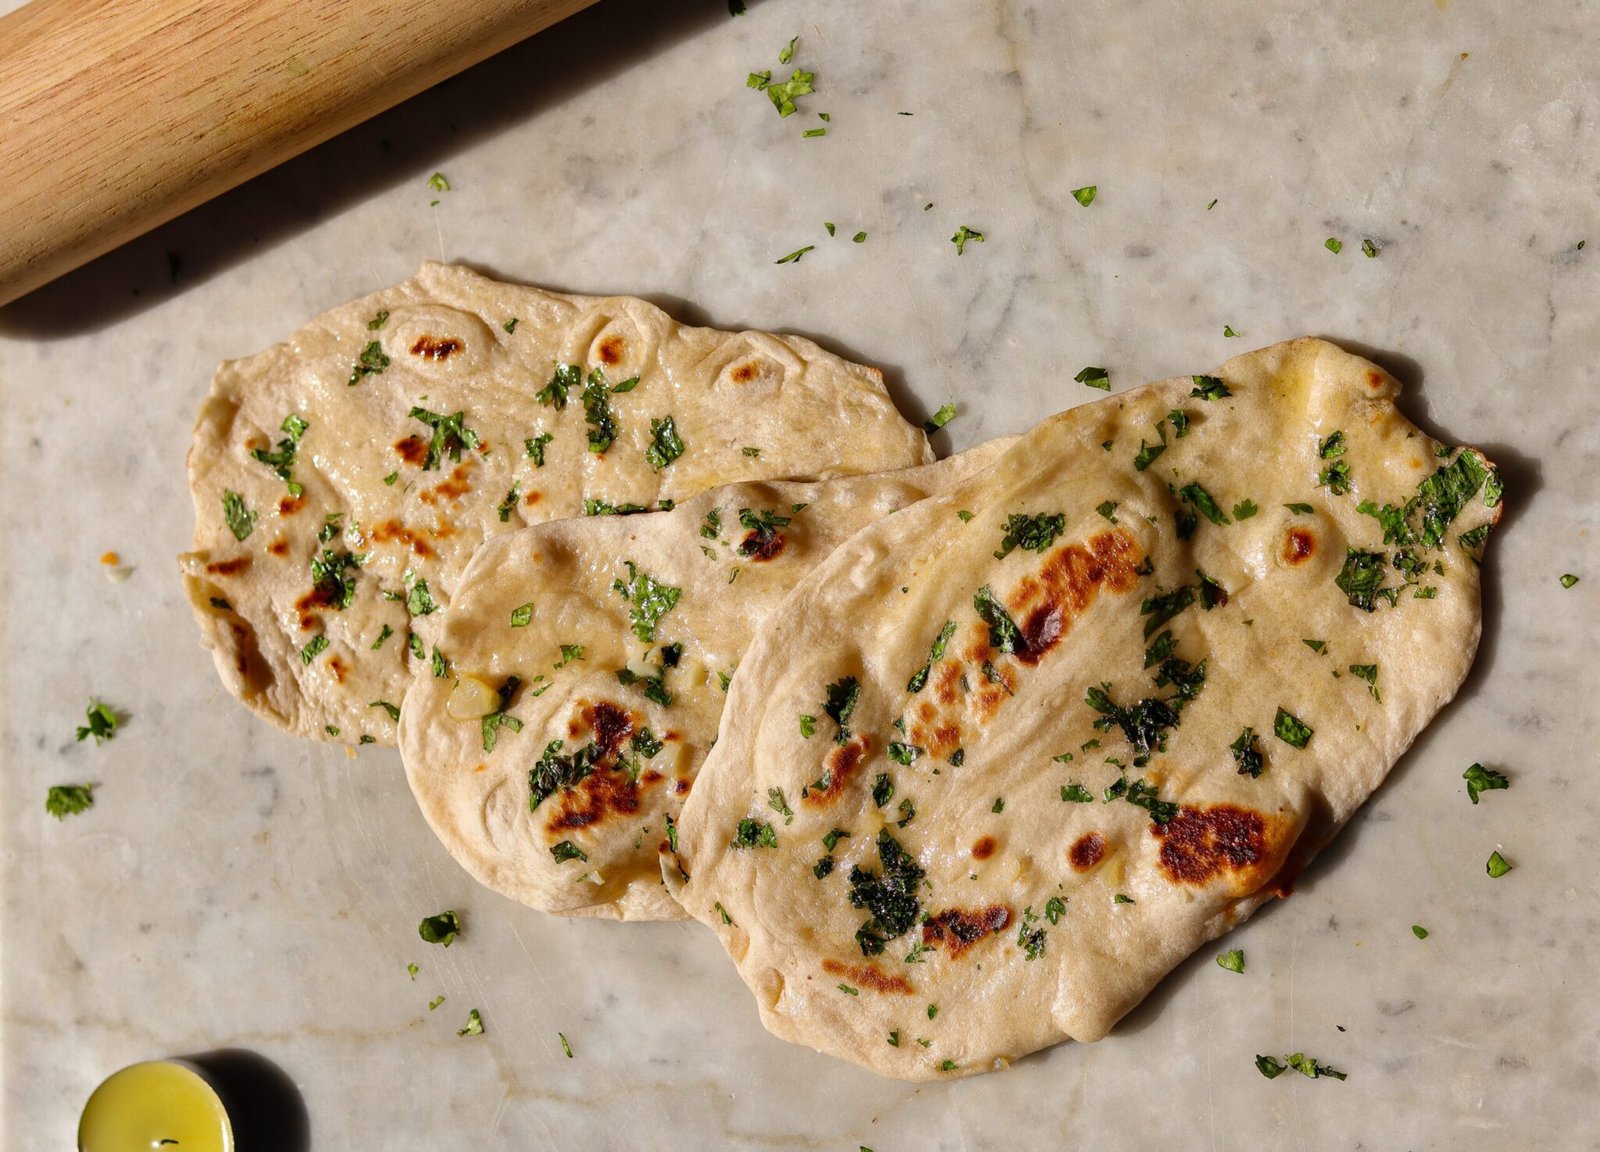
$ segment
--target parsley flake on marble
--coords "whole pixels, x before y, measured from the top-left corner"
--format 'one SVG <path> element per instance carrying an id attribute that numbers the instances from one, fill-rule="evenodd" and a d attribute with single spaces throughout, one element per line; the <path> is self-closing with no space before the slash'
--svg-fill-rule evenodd
<path id="1" fill-rule="evenodd" d="M 1462 774 L 1467 783 L 1467 790 L 1469 798 L 1474 805 L 1478 804 L 1480 795 L 1484 791 L 1509 789 L 1510 780 L 1503 774 L 1492 769 L 1487 769 L 1478 763 L 1474 763 Z"/>
<path id="2" fill-rule="evenodd" d="M 49 787 L 45 804 L 47 813 L 59 820 L 64 820 L 67 816 L 82 813 L 94 805 L 93 791 L 98 784 L 86 785 L 58 785 Z"/>
<path id="3" fill-rule="evenodd" d="M 1245 959 L 1242 949 L 1232 949 L 1216 957 L 1216 961 L 1219 966 L 1234 973 L 1243 974 L 1245 970 Z"/>
<path id="4" fill-rule="evenodd" d="M 97 745 L 113 738 L 119 725 L 119 717 L 106 703 L 96 700 L 90 703 L 86 709 L 87 724 L 76 729 L 76 741 L 81 742 L 92 736 Z"/>
<path id="5" fill-rule="evenodd" d="M 1070 194 L 1082 206 L 1087 207 L 1093 203 L 1097 194 L 1097 185 L 1089 185 L 1072 190 Z"/>
<path id="6" fill-rule="evenodd" d="M 967 242 L 985 242 L 984 234 L 963 224 L 959 226 L 955 233 L 951 238 L 951 242 L 955 245 L 958 256 L 963 254 Z"/>
<path id="7" fill-rule="evenodd" d="M 418 930 L 420 938 L 425 942 L 437 944 L 448 947 L 462 931 L 462 925 L 458 914 L 452 909 L 424 918 L 419 924 Z"/>
<path id="8" fill-rule="evenodd" d="M 1111 391 L 1111 386 L 1108 369 L 1100 366 L 1085 366 L 1074 376 L 1074 380 L 1089 387 L 1104 391 Z"/>

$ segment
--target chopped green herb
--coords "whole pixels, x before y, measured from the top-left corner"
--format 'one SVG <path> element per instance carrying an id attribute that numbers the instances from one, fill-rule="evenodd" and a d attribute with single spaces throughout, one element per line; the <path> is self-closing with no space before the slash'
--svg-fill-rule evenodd
<path id="1" fill-rule="evenodd" d="M 1347 493 L 1351 486 L 1350 468 L 1348 463 L 1344 461 L 1336 461 L 1320 472 L 1318 479 L 1318 487 L 1327 487 L 1334 495 L 1341 495 Z"/>
<path id="2" fill-rule="evenodd" d="M 370 703 L 368 708 L 375 707 L 382 708 L 392 721 L 398 722 L 400 715 L 400 709 L 396 706 L 386 701 L 379 700 Z"/>
<path id="3" fill-rule="evenodd" d="M 446 998 L 444 994 L 440 994 L 428 1003 L 428 1008 L 431 1012 L 444 1003 Z"/>
<path id="4" fill-rule="evenodd" d="M 448 180 L 442 172 L 437 171 L 428 178 L 427 185 L 429 189 L 438 192 L 442 192 L 451 190 L 451 186 Z"/>
<path id="5" fill-rule="evenodd" d="M 817 138 L 826 136 L 828 131 L 826 127 L 817 127 L 805 130 L 802 134 L 803 138 Z"/>
<path id="6" fill-rule="evenodd" d="M 1562 575 L 1559 579 L 1561 586 L 1565 589 L 1569 589 L 1579 582 L 1580 578 L 1576 575 L 1568 573 Z"/>
<path id="7" fill-rule="evenodd" d="M 1164 453 L 1167 447 L 1165 433 L 1165 421 L 1157 421 L 1156 430 L 1159 436 L 1158 443 L 1147 445 L 1142 436 L 1140 440 L 1140 450 L 1135 456 L 1133 461 L 1136 471 L 1143 471 Z"/>
<path id="8" fill-rule="evenodd" d="M 1167 414 L 1167 420 L 1171 422 L 1175 430 L 1175 437 L 1181 439 L 1187 435 L 1189 424 L 1189 415 L 1181 409 L 1174 409 Z"/>
<path id="9" fill-rule="evenodd" d="M 1222 968 L 1236 973 L 1243 974 L 1245 967 L 1244 952 L 1240 949 L 1233 949 L 1216 957 L 1216 961 Z"/>
<path id="10" fill-rule="evenodd" d="M 785 825 L 793 824 L 794 812 L 788 803 L 782 788 L 774 787 L 768 790 L 769 800 L 769 806 L 783 816 Z"/>
<path id="11" fill-rule="evenodd" d="M 927 1005 L 926 1014 L 928 1019 L 932 1020 L 936 1018 L 939 1010 L 937 1006 L 931 1003 Z"/>
<path id="12" fill-rule="evenodd" d="M 1512 865 L 1503 857 L 1499 851 L 1494 851 L 1488 859 L 1486 867 L 1487 874 L 1492 878 L 1500 878 L 1513 869 Z"/>
<path id="13" fill-rule="evenodd" d="M 791 263 L 796 263 L 808 252 L 814 250 L 815 245 L 806 245 L 774 261 L 774 263 L 779 265 Z"/>
<path id="14" fill-rule="evenodd" d="M 776 833 L 770 823 L 747 818 L 739 821 L 732 844 L 735 848 L 752 849 L 758 847 L 775 847 L 777 843 Z"/>
<path id="15" fill-rule="evenodd" d="M 1096 512 L 1113 524 L 1117 523 L 1115 512 L 1119 505 L 1117 501 L 1106 500 L 1096 507 Z"/>
<path id="16" fill-rule="evenodd" d="M 607 385 L 603 371 L 597 367 L 590 373 L 582 394 L 586 422 L 589 426 L 588 437 L 588 449 L 591 453 L 602 454 L 612 445 L 618 433 L 618 427 L 610 410 L 609 401 L 612 389 Z M 619 383 L 618 390 L 632 390 Z M 637 377 L 630 382 L 637 385 Z"/>
<path id="17" fill-rule="evenodd" d="M 1370 695 L 1376 700 L 1381 702 L 1381 695 L 1377 686 L 1378 666 L 1374 664 L 1361 665 L 1351 664 L 1347 669 L 1353 674 L 1368 682 Z"/>
<path id="18" fill-rule="evenodd" d="M 1371 238 L 1362 240 L 1361 249 L 1364 255 L 1369 258 L 1374 258 L 1378 255 L 1380 248 Z"/>
<path id="19" fill-rule="evenodd" d="M 1346 594 L 1349 603 L 1368 612 L 1375 611 L 1377 596 L 1388 590 L 1381 589 L 1385 568 L 1385 558 L 1382 553 L 1355 549 L 1347 547 L 1347 557 L 1341 570 L 1335 579 L 1336 586 Z"/>
<path id="20" fill-rule="evenodd" d="M 1284 504 L 1283 507 L 1292 512 L 1298 514 L 1313 514 L 1314 510 L 1312 505 L 1301 502 Z"/>
<path id="21" fill-rule="evenodd" d="M 448 416 L 440 415 L 417 406 L 410 409 L 409 416 L 432 428 L 432 435 L 422 468 L 426 471 L 438 469 L 443 458 L 448 455 L 451 460 L 459 462 L 462 450 L 476 448 L 480 440 L 477 433 L 464 425 L 464 411 L 458 411 Z"/>
<path id="22" fill-rule="evenodd" d="M 514 609 L 511 615 L 511 627 L 518 628 L 527 626 L 531 621 L 534 609 L 534 605 L 530 602 Z"/>
<path id="23" fill-rule="evenodd" d="M 1025 908 L 1019 928 L 1016 944 L 1025 954 L 1025 961 L 1032 961 L 1043 955 L 1046 949 L 1047 933 L 1043 926 L 1035 927 L 1038 921 L 1030 906 Z"/>
<path id="24" fill-rule="evenodd" d="M 1307 1077 L 1313 1079 L 1324 1077 L 1342 1080 L 1347 1079 L 1347 1074 L 1320 1064 L 1301 1053 L 1296 1053 L 1285 1057 L 1288 1066 L 1300 1072 Z"/>
<path id="25" fill-rule="evenodd" d="M 1212 523 L 1220 526 L 1230 524 L 1229 520 L 1206 489 L 1198 483 L 1192 482 L 1179 489 L 1177 494 L 1182 499 L 1191 504 Z"/>
<path id="26" fill-rule="evenodd" d="M 1015 653 L 1024 642 L 1019 629 L 1002 604 L 996 599 L 988 586 L 984 584 L 974 596 L 974 609 L 988 627 L 988 644 L 999 653 Z"/>
<path id="27" fill-rule="evenodd" d="M 1074 381 L 1099 390 L 1110 392 L 1111 388 L 1108 369 L 1097 366 L 1085 366 L 1074 377 Z"/>
<path id="28" fill-rule="evenodd" d="M 941 629 L 931 648 L 928 660 L 920 670 L 912 676 L 907 685 L 907 692 L 914 694 L 920 692 L 925 685 L 933 664 L 944 657 L 948 643 L 956 631 L 956 623 L 948 620 Z"/>
<path id="29" fill-rule="evenodd" d="M 832 852 L 840 839 L 849 838 L 849 833 L 839 828 L 833 828 L 828 833 L 821 837 L 821 841 L 827 851 Z"/>
<path id="30" fill-rule="evenodd" d="M 59 820 L 64 820 L 67 816 L 82 813 L 94 805 L 93 791 L 98 784 L 85 785 L 58 785 L 49 787 L 46 800 L 46 812 Z"/>
<path id="31" fill-rule="evenodd" d="M 541 433 L 536 436 L 524 440 L 526 458 L 534 460 L 535 466 L 541 468 L 545 465 L 545 448 L 553 439 L 553 435 L 549 433 Z"/>
<path id="32" fill-rule="evenodd" d="M 1265 767 L 1263 754 L 1261 753 L 1256 735 L 1251 727 L 1246 726 L 1230 747 L 1231 753 L 1238 767 L 1238 774 L 1246 775 L 1257 779 L 1263 772 Z"/>
<path id="33" fill-rule="evenodd" d="M 974 513 L 968 510 L 957 510 L 957 515 L 964 523 L 969 522 L 974 518 Z"/>
<path id="34" fill-rule="evenodd" d="M 1229 326 L 1225 325 L 1223 331 L 1223 338 L 1237 338 L 1240 334 L 1238 333 Z"/>
<path id="35" fill-rule="evenodd" d="M 876 776 L 872 793 L 874 803 L 880 807 L 887 805 L 893 798 L 895 791 L 894 786 L 887 773 L 881 773 Z"/>
<path id="36" fill-rule="evenodd" d="M 1097 186 L 1089 185 L 1072 190 L 1071 194 L 1081 206 L 1086 207 L 1093 203 L 1097 193 Z"/>
<path id="37" fill-rule="evenodd" d="M 852 242 L 859 244 L 865 242 L 868 236 L 867 231 L 858 231 L 852 238 Z"/>
<path id="38" fill-rule="evenodd" d="M 295 462 L 298 445 L 310 426 L 308 422 L 293 412 L 284 419 L 281 430 L 287 435 L 277 443 L 276 451 L 268 452 L 263 449 L 251 449 L 251 457 L 272 468 L 277 476 L 286 482 L 290 495 L 296 497 L 302 494 L 304 488 L 292 479 L 292 468 Z"/>
<path id="39" fill-rule="evenodd" d="M 420 938 L 425 942 L 442 945 L 448 947 L 462 931 L 462 925 L 458 913 L 452 909 L 441 913 L 424 918 L 420 923 L 418 929 Z"/>
<path id="40" fill-rule="evenodd" d="M 625 562 L 628 570 L 628 580 L 616 579 L 611 588 L 630 603 L 630 616 L 633 634 L 642 641 L 654 642 L 656 626 L 660 619 L 676 605 L 681 595 L 681 589 L 663 584 L 641 571 L 631 560 Z"/>
<path id="41" fill-rule="evenodd" d="M 914 745 L 900 742 L 890 742 L 887 748 L 887 754 L 892 761 L 908 766 L 923 754 L 924 749 Z"/>
<path id="42" fill-rule="evenodd" d="M 1233 395 L 1223 380 L 1217 377 L 1205 375 L 1196 375 L 1192 377 L 1194 387 L 1189 395 L 1209 401 L 1228 397 Z"/>
<path id="43" fill-rule="evenodd" d="M 876 843 L 882 870 L 880 874 L 869 872 L 858 865 L 853 867 L 849 878 L 850 902 L 853 907 L 866 909 L 872 914 L 856 932 L 856 939 L 866 957 L 881 954 L 889 941 L 902 935 L 917 922 L 920 910 L 916 896 L 917 888 L 924 876 L 923 870 L 892 836 L 888 828 L 879 831 Z"/>
<path id="44" fill-rule="evenodd" d="M 838 990 L 852 996 L 859 996 L 859 990 L 842 982 L 837 985 Z"/>
<path id="45" fill-rule="evenodd" d="M 803 714 L 799 716 L 799 728 L 803 738 L 809 739 L 815 733 L 815 717 L 808 714 Z"/>
<path id="46" fill-rule="evenodd" d="M 1337 254 L 1342 251 L 1343 244 L 1338 238 L 1330 237 L 1324 243 L 1324 247 L 1328 249 L 1331 253 Z"/>
<path id="47" fill-rule="evenodd" d="M 108 705 L 99 701 L 91 701 L 86 710 L 87 725 L 78 727 L 76 731 L 76 741 L 81 742 L 92 736 L 97 745 L 114 738 L 119 722 L 118 716 Z"/>
<path id="48" fill-rule="evenodd" d="M 558 1037 L 566 1057 L 570 1059 L 574 1058 L 574 1054 L 571 1046 L 564 1034 L 558 1031 Z"/>
<path id="49" fill-rule="evenodd" d="M 326 635 L 319 634 L 311 639 L 300 651 L 300 658 L 303 665 L 310 665 L 317 656 L 328 648 L 330 643 Z"/>
<path id="50" fill-rule="evenodd" d="M 675 461 L 683 455 L 685 447 L 675 428 L 674 418 L 669 415 L 661 419 L 652 419 L 650 424 L 652 440 L 650 447 L 645 451 L 646 459 L 653 470 L 658 471 Z"/>
<path id="51" fill-rule="evenodd" d="M 420 636 L 414 632 L 408 636 L 408 645 L 411 655 L 419 661 L 423 661 L 427 659 L 426 649 Z"/>
<path id="52" fill-rule="evenodd" d="M 1140 614 L 1151 617 L 1144 625 L 1144 635 L 1146 639 L 1195 602 L 1196 588 L 1190 585 L 1185 585 L 1165 593 L 1160 593 L 1153 597 L 1145 599 L 1141 605 Z"/>
<path id="53" fill-rule="evenodd" d="M 1293 747 L 1302 750 L 1306 748 L 1314 733 L 1313 729 L 1279 706 L 1274 721 L 1274 733 L 1279 739 Z"/>
<path id="54" fill-rule="evenodd" d="M 243 497 L 238 493 L 231 490 L 225 490 L 222 499 L 224 515 L 227 525 L 237 540 L 242 542 L 250 536 L 254 529 L 257 519 L 257 514 L 246 506 Z"/>
<path id="55" fill-rule="evenodd" d="M 545 387 L 535 393 L 535 400 L 547 406 L 551 406 L 559 410 L 564 409 L 570 391 L 582 385 L 582 370 L 576 365 L 557 362 L 554 366 L 552 378 Z"/>
<path id="56" fill-rule="evenodd" d="M 353 367 L 347 384 L 353 386 L 369 375 L 381 374 L 391 363 L 390 357 L 384 352 L 380 341 L 372 340 L 364 347 Z"/>
<path id="57" fill-rule="evenodd" d="M 1232 511 L 1235 521 L 1242 521 L 1256 515 L 1259 509 L 1253 501 L 1247 498 L 1233 506 Z"/>
<path id="58" fill-rule="evenodd" d="M 1075 782 L 1061 787 L 1060 792 L 1062 802 L 1083 803 L 1093 803 L 1093 795 L 1088 789 Z"/>
<path id="59" fill-rule="evenodd" d="M 435 678 L 443 679 L 449 677 L 449 662 L 436 646 L 431 655 L 432 672 Z"/>
<path id="60" fill-rule="evenodd" d="M 939 408 L 925 423 L 925 428 L 930 432 L 938 431 L 947 425 L 957 414 L 954 404 L 946 403 Z"/>
<path id="61" fill-rule="evenodd" d="M 1426 939 L 1429 935 L 1429 931 L 1425 928 L 1419 925 L 1413 925 L 1411 930 L 1416 938 L 1420 940 Z"/>
<path id="62" fill-rule="evenodd" d="M 376 313 L 372 320 L 367 323 L 367 329 L 375 331 L 380 330 L 385 326 L 390 316 L 390 312 L 385 309 Z"/>
<path id="63" fill-rule="evenodd" d="M 557 738 L 547 744 L 539 760 L 529 774 L 530 810 L 536 810 L 543 801 L 559 789 L 570 789 L 592 773 L 597 752 L 594 745 L 587 745 L 570 755 L 561 755 L 565 742 Z"/>
<path id="64" fill-rule="evenodd" d="M 1269 1079 L 1273 1079 L 1288 1070 L 1288 1066 L 1273 1057 L 1264 1055 L 1256 1055 L 1255 1060 L 1256 1066 L 1263 1076 Z"/>
<path id="65" fill-rule="evenodd" d="M 1113 897 L 1113 904 L 1131 904 L 1135 903 L 1133 898 L 1123 893 L 1118 892 Z"/>
<path id="66" fill-rule="evenodd" d="M 509 521 L 511 513 L 515 508 L 520 495 L 520 482 L 514 482 L 511 488 L 496 509 L 500 522 L 504 523 Z"/>
<path id="67" fill-rule="evenodd" d="M 740 449 L 744 456 L 752 458 L 759 458 L 763 449 L 757 446 L 744 446 Z"/>
<path id="68" fill-rule="evenodd" d="M 724 925 L 731 925 L 734 923 L 731 917 L 725 909 L 719 900 L 712 905 L 718 913 Z"/>
<path id="69" fill-rule="evenodd" d="M 550 850 L 556 862 L 561 863 L 576 860 L 587 863 L 588 857 L 584 852 L 570 840 L 564 840 L 552 846 Z"/>
<path id="70" fill-rule="evenodd" d="M 971 242 L 985 242 L 985 235 L 962 224 L 950 240 L 955 244 L 958 255 L 963 254 L 966 243 Z"/>
<path id="71" fill-rule="evenodd" d="M 1018 546 L 1042 554 L 1065 529 L 1065 514 L 1058 513 L 1051 515 L 1041 514 L 1034 516 L 1019 513 L 1008 516 L 1000 549 L 994 553 L 995 559 L 1003 558 Z"/>
<path id="72" fill-rule="evenodd" d="M 834 222 L 824 222 L 824 227 L 825 229 L 831 237 L 836 235 L 836 228 Z"/>
<path id="73" fill-rule="evenodd" d="M 837 730 L 835 742 L 840 745 L 847 743 L 851 737 L 849 722 L 860 696 L 860 684 L 856 677 L 845 677 L 827 686 L 823 711 L 835 723 Z"/>
<path id="74" fill-rule="evenodd" d="M 1479 804 L 1479 797 L 1482 792 L 1492 790 L 1503 790 L 1509 788 L 1509 779 L 1503 774 L 1497 771 L 1484 768 L 1480 763 L 1474 763 L 1464 772 L 1463 777 L 1467 782 L 1467 790 L 1469 798 L 1474 805 Z"/>
<path id="75" fill-rule="evenodd" d="M 458 1030 L 458 1036 L 480 1035 L 484 1034 L 484 1027 L 479 1010 L 475 1008 L 469 1011 L 469 1016 L 466 1024 L 463 1028 Z"/>

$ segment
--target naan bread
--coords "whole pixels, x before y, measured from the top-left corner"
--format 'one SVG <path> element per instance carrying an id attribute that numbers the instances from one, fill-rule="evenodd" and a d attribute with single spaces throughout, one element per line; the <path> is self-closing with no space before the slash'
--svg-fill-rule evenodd
<path id="1" fill-rule="evenodd" d="M 922 433 L 899 417 L 876 370 L 848 363 L 799 337 L 685 327 L 642 299 L 567 296 L 493 281 L 460 267 L 426 264 L 414 279 L 333 310 L 271 350 L 221 366 L 198 418 L 188 469 L 197 513 L 193 553 L 182 558 L 186 584 L 207 647 L 228 690 L 266 718 L 304 736 L 393 744 L 393 718 L 415 671 L 447 676 L 454 653 L 439 641 L 436 609 L 449 605 L 462 570 L 483 538 L 529 524 L 594 512 L 654 509 L 724 483 L 779 477 L 818 478 L 913 466 L 933 459 Z"/>
<path id="2" fill-rule="evenodd" d="M 980 1072 L 1067 1038 L 1097 1040 L 1183 958 L 1289 888 L 1295 874 L 1357 808 L 1464 678 L 1479 639 L 1479 552 L 1500 507 L 1499 477 L 1476 451 L 1443 449 L 1395 410 L 1396 382 L 1369 362 L 1307 338 L 1240 356 L 1211 376 L 1164 381 L 1049 418 L 983 474 L 868 528 L 833 553 L 766 622 L 735 679 L 718 738 L 679 821 L 679 855 L 662 869 L 675 895 L 722 939 L 774 1033 L 899 1078 L 922 1079 Z M 775 814 L 768 797 L 783 796 L 794 820 Z"/>
<path id="3" fill-rule="evenodd" d="M 997 441 L 939 463 L 898 472 L 812 483 L 748 483 L 716 489 L 651 517 L 567 519 L 487 541 L 466 571 L 438 642 L 451 653 L 460 682 L 426 679 L 413 686 L 402 712 L 400 743 L 410 785 L 428 822 L 455 858 L 480 882 L 518 901 L 546 911 L 637 919 L 682 919 L 683 911 L 663 890 L 657 854 L 715 736 L 728 687 L 749 643 L 768 615 L 814 566 L 861 527 L 974 474 L 997 458 L 1009 441 Z M 532 807 L 532 780 L 541 759 L 566 781 Z M 631 592 L 657 585 L 648 627 L 639 612 L 648 597 L 619 595 L 618 581 Z"/>

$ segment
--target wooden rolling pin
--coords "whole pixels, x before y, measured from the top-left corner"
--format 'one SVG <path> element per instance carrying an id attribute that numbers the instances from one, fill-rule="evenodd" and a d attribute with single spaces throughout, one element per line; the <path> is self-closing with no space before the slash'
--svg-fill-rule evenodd
<path id="1" fill-rule="evenodd" d="M 5 206 L 0 235 L 0 306 L 30 290 L 589 5 L 594 0 L 36 0 L 0 19 L 0 178 Z"/>

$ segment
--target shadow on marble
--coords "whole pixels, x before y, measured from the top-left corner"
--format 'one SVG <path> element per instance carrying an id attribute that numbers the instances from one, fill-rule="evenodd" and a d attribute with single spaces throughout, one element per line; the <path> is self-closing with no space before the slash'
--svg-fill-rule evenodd
<path id="1" fill-rule="evenodd" d="M 236 1152 L 308 1152 L 311 1146 L 309 1117 L 303 1099 L 291 1078 L 276 1064 L 251 1050 L 223 1049 L 182 1058 L 200 1067 L 224 1101 L 234 1131 Z"/>
<path id="2" fill-rule="evenodd" d="M 409 182 L 419 182 L 439 166 L 441 151 L 456 152 L 493 137 L 537 113 L 553 108 L 730 16 L 722 4 L 671 5 L 649 0 L 604 0 L 61 277 L 0 309 L 0 334 L 17 338 L 46 339 L 88 331 L 137 313 L 223 273 L 261 248 L 278 245 L 378 192 Z"/>

